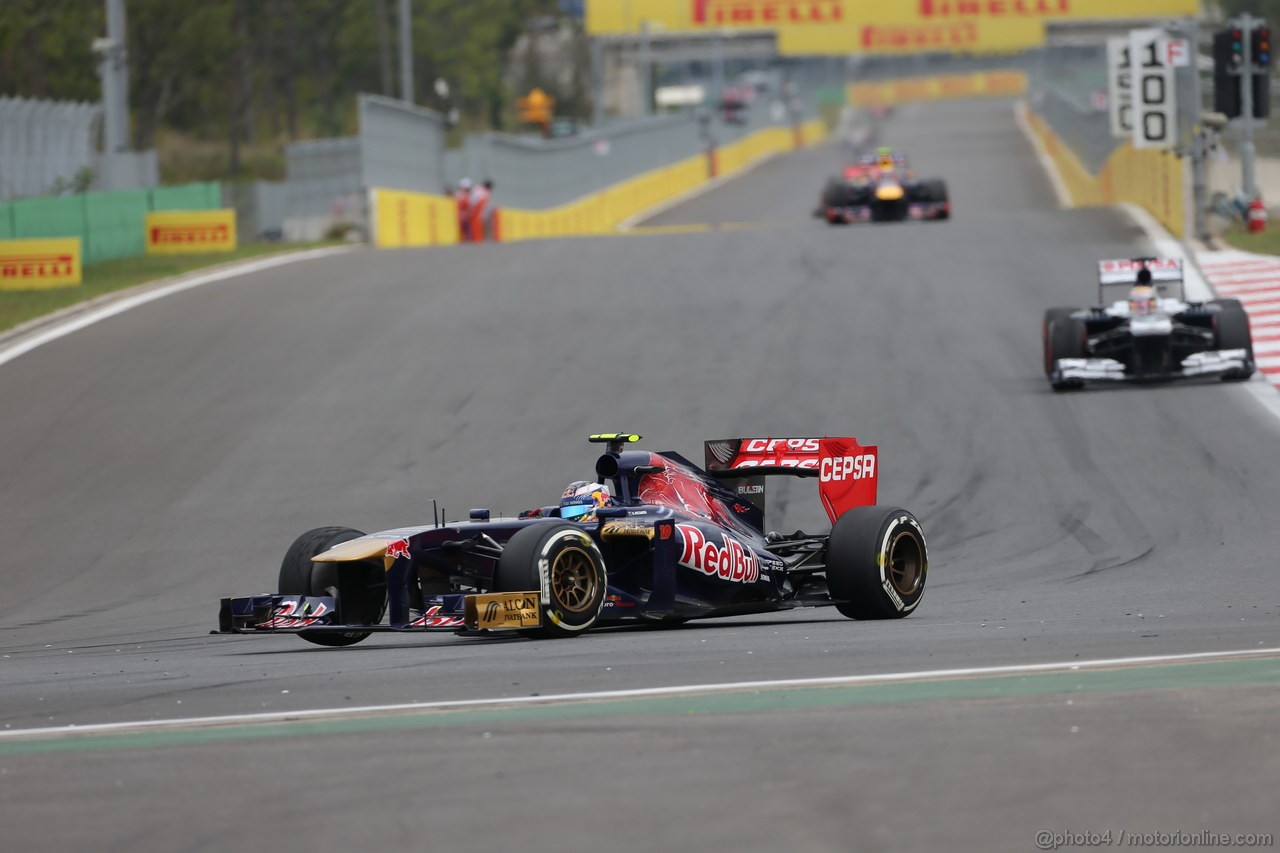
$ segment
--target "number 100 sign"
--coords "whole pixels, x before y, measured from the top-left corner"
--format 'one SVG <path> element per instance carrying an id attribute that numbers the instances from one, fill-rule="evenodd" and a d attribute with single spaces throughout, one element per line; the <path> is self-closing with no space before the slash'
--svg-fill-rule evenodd
<path id="1" fill-rule="evenodd" d="M 1141 29 L 1129 31 L 1129 55 L 1132 78 L 1132 140 L 1135 148 L 1171 149 L 1176 146 L 1178 138 L 1175 77 L 1175 66 L 1182 65 L 1186 56 L 1186 41 L 1168 38 L 1163 31 L 1156 29 Z"/>

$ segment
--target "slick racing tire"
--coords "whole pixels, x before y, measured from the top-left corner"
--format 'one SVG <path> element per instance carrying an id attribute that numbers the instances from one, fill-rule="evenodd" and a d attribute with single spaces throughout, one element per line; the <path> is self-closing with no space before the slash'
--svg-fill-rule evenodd
<path id="1" fill-rule="evenodd" d="M 1085 322 L 1080 318 L 1068 315 L 1055 318 L 1048 326 L 1046 364 L 1053 390 L 1058 391 L 1075 389 L 1083 387 L 1083 382 L 1078 379 L 1054 379 L 1053 366 L 1057 360 L 1072 358 L 1078 359 L 1087 357 L 1087 328 Z"/>
<path id="2" fill-rule="evenodd" d="M 936 179 L 924 181 L 923 184 L 926 200 L 931 202 L 944 203 L 948 202 L 948 190 L 945 181 Z M 945 220 L 950 218 L 949 208 L 935 216 L 935 220 Z"/>
<path id="3" fill-rule="evenodd" d="M 870 506 L 851 509 L 838 518 L 828 540 L 826 562 L 828 590 L 840 613 L 848 617 L 861 620 L 903 618 L 913 612 L 921 600 L 928 573 L 928 552 L 923 530 L 915 517 L 904 509 L 888 506 Z"/>
<path id="4" fill-rule="evenodd" d="M 518 531 L 505 546 L 495 574 L 495 591 L 502 592 L 545 590 L 549 601 L 541 604 L 542 627 L 519 632 L 527 637 L 554 638 L 579 636 L 598 621 L 607 593 L 607 579 L 604 559 L 596 544 L 581 527 L 570 523 L 552 522 L 528 526 Z"/>
<path id="5" fill-rule="evenodd" d="M 1214 316 L 1215 347 L 1220 350 L 1233 349 L 1244 349 L 1247 353 L 1249 365 L 1245 370 L 1236 370 L 1223 374 L 1222 379 L 1226 381 L 1241 381 L 1249 379 L 1254 371 L 1254 355 L 1248 316 L 1238 299 L 1219 299 L 1210 303 L 1222 308 Z"/>
<path id="6" fill-rule="evenodd" d="M 1052 376 L 1054 358 L 1051 344 L 1050 331 L 1052 324 L 1060 318 L 1067 317 L 1077 309 L 1070 307 L 1054 307 L 1046 310 L 1042 327 L 1042 335 L 1045 376 Z"/>
<path id="7" fill-rule="evenodd" d="M 387 591 L 384 567 L 381 560 L 335 563 L 315 563 L 312 558 L 336 545 L 365 535 L 359 531 L 343 527 L 322 527 L 303 533 L 288 549 L 280 568 L 278 588 L 281 593 L 290 594 L 332 596 L 337 600 L 337 618 L 344 624 L 378 624 L 384 616 L 387 605 Z M 354 645 L 368 637 L 371 632 L 351 632 L 337 633 L 301 631 L 299 637 L 316 645 L 335 647 Z"/>

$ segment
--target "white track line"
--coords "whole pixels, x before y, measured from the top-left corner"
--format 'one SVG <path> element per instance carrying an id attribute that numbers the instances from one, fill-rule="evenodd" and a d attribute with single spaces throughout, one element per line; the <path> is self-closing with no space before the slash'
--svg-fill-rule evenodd
<path id="1" fill-rule="evenodd" d="M 0 350 L 0 365 L 5 364 L 43 345 L 149 302 L 206 284 L 297 262 L 350 251 L 351 247 L 342 246 L 277 255 L 213 272 L 185 277 L 169 285 L 150 288 L 131 296 L 126 296 L 112 301 L 103 307 L 56 324 L 47 330 L 22 339 L 10 346 Z"/>
<path id="2" fill-rule="evenodd" d="M 403 712 L 443 711 L 463 709 L 535 706 L 559 703 L 657 698 L 687 695 L 818 687 L 858 686 L 930 680 L 996 676 L 1068 673 L 1074 671 L 1213 660 L 1226 661 L 1237 658 L 1280 656 L 1280 648 L 1253 649 L 1035 664 L 979 667 L 817 678 L 692 685 L 581 693 L 380 705 L 349 708 L 316 709 L 219 716 L 64 726 L 0 731 L 0 739 L 71 734 L 96 734 L 113 732 L 291 722 L 320 718 L 337 718 Z"/>

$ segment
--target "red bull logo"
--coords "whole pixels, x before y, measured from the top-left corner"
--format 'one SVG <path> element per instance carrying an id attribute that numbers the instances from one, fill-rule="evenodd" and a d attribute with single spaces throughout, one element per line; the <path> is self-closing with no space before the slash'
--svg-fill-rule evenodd
<path id="1" fill-rule="evenodd" d="M 723 580 L 740 583 L 753 583 L 759 579 L 760 570 L 759 561 L 755 553 L 727 534 L 722 537 L 723 545 L 717 543 L 718 536 L 709 536 L 700 528 L 686 524 L 677 524 L 676 529 L 683 544 L 682 552 L 677 562 L 686 567 Z"/>
<path id="2" fill-rule="evenodd" d="M 330 608 L 324 603 L 313 605 L 309 603 L 303 604 L 301 599 L 290 599 L 281 602 L 274 610 L 270 619 L 255 626 L 257 628 L 296 628 L 307 627 L 322 622 L 330 612 Z"/>
<path id="3" fill-rule="evenodd" d="M 406 559 L 410 558 L 409 543 L 408 539 L 401 539 L 388 545 L 385 553 L 387 558 L 396 559 Z"/>

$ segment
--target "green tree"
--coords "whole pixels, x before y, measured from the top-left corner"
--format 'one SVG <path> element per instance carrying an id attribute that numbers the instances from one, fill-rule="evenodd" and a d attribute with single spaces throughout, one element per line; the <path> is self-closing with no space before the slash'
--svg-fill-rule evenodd
<path id="1" fill-rule="evenodd" d="M 227 169 L 238 171 L 243 147 L 264 135 L 276 141 L 345 134 L 354 131 L 356 93 L 390 91 L 391 68 L 398 63 L 397 0 L 126 0 L 133 146 L 150 148 L 163 128 L 205 140 L 223 140 L 228 150 Z M 531 17 L 556 13 L 557 0 L 412 0 L 416 102 L 441 109 L 457 108 L 471 127 L 499 127 L 516 94 L 505 90 L 501 79 L 509 50 Z M 0 0 L 0 95 L 99 101 L 100 87 L 92 41 L 105 34 L 105 0 Z M 445 102 L 433 90 L 437 77 L 449 82 L 451 97 Z"/>
<path id="2" fill-rule="evenodd" d="M 97 75 L 97 59 L 91 48 L 92 41 L 105 33 L 105 16 L 103 3 L 91 0 L 4 0 L 0 5 L 0 95 L 85 101 L 97 101 L 101 95 Z"/>

